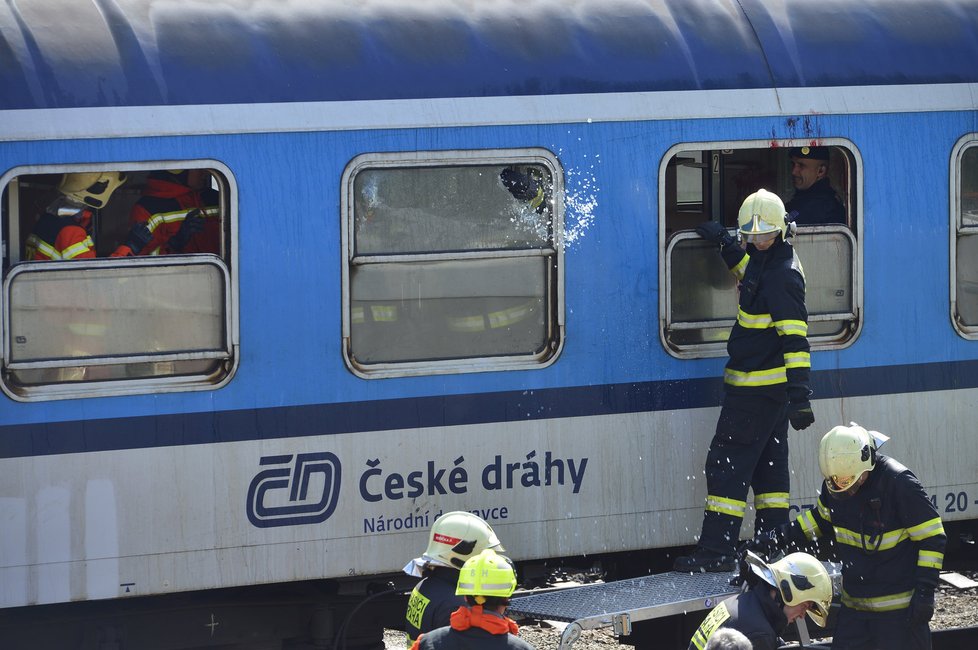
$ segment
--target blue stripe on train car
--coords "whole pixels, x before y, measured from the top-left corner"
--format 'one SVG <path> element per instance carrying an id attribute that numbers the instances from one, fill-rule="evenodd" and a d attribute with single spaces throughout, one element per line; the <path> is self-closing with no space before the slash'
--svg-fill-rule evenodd
<path id="1" fill-rule="evenodd" d="M 562 0 L 548 0 L 472 8 L 471 3 L 448 0 L 361 6 L 335 0 L 311 0 L 279 10 L 272 2 L 232 8 L 220 3 L 160 3 L 147 12 L 145 2 L 118 0 L 79 7 L 70 23 L 52 19 L 60 10 L 60 0 L 34 0 L 7 6 L 14 19 L 0 23 L 0 109 L 250 103 L 492 96 L 678 90 L 969 82 L 978 81 L 978 44 L 975 40 L 978 3 L 926 0 L 910 4 L 879 0 L 776 4 L 769 7 L 759 0 L 670 0 L 646 4 L 613 0 L 568 8 Z"/>
<path id="2" fill-rule="evenodd" d="M 503 392 L 222 411 L 5 426 L 0 427 L 0 458 L 6 458 L 312 436 L 360 432 L 512 422 L 659 411 L 714 406 L 720 402 L 721 379 L 700 379 L 681 381 L 660 381 Z M 928 392 L 978 387 L 978 360 L 814 372 L 813 387 L 819 398 Z"/>

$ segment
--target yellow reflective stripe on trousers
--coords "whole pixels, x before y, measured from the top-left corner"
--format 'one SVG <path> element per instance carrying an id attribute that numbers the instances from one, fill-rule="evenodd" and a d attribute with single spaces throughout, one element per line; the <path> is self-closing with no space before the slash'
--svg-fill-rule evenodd
<path id="1" fill-rule="evenodd" d="M 794 320 L 784 320 L 782 321 L 775 321 L 774 326 L 780 335 L 790 335 L 807 336 L 808 326 L 804 321 Z"/>
<path id="2" fill-rule="evenodd" d="M 782 508 L 787 509 L 789 506 L 789 494 L 786 492 L 774 492 L 768 493 L 755 494 L 754 505 L 756 510 Z"/>
<path id="3" fill-rule="evenodd" d="M 918 554 L 917 566 L 924 568 L 931 568 L 941 570 L 943 565 L 944 554 L 936 551 L 920 550 Z"/>
<path id="4" fill-rule="evenodd" d="M 918 542 L 933 536 L 945 534 L 940 516 L 932 519 L 907 529 L 910 537 L 913 541 Z"/>
<path id="5" fill-rule="evenodd" d="M 708 495 L 706 501 L 706 511 L 714 512 L 740 518 L 743 518 L 746 510 L 746 502 L 712 495 Z"/>
<path id="6" fill-rule="evenodd" d="M 862 549 L 875 549 L 881 551 L 893 549 L 900 543 L 909 539 L 909 535 L 906 529 L 900 529 L 883 532 L 881 538 L 879 535 L 869 536 L 865 536 L 855 532 L 838 526 L 834 526 L 836 541 L 840 543 Z"/>
<path id="7" fill-rule="evenodd" d="M 74 244 L 64 249 L 61 253 L 62 258 L 66 260 L 74 259 L 80 255 L 93 250 L 94 248 L 94 242 L 90 236 L 86 236 L 86 238 L 80 242 Z"/>
<path id="8" fill-rule="evenodd" d="M 783 356 L 786 368 L 810 368 L 810 353 L 806 352 L 792 352 L 790 353 L 785 353 Z"/>
<path id="9" fill-rule="evenodd" d="M 890 595 L 870 598 L 861 598 L 853 597 L 843 590 L 841 598 L 842 604 L 852 609 L 871 612 L 878 612 L 893 611 L 906 608 L 909 606 L 913 591 L 908 591 Z"/>
<path id="10" fill-rule="evenodd" d="M 762 386 L 778 384 L 787 382 L 786 368 L 784 366 L 769 369 L 747 372 L 739 371 L 726 368 L 724 374 L 724 383 L 735 386 Z"/>
<path id="11" fill-rule="evenodd" d="M 770 314 L 750 314 L 738 308 L 738 314 L 737 321 L 742 327 L 752 329 L 766 329 L 772 325 L 772 318 Z"/>

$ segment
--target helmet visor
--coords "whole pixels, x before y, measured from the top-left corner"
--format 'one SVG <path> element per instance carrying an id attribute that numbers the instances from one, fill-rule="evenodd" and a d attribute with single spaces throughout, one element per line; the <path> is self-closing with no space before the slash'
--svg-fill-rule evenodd
<path id="1" fill-rule="evenodd" d="M 829 613 L 827 609 L 818 601 L 811 601 L 810 607 L 807 613 L 809 616 L 815 623 L 824 628 L 826 624 Z"/>
<path id="2" fill-rule="evenodd" d="M 780 232 L 779 230 L 772 230 L 774 231 L 757 233 L 751 232 L 745 232 L 741 231 L 741 236 L 746 243 L 754 244 L 767 242 L 775 239 Z"/>
<path id="3" fill-rule="evenodd" d="M 834 475 L 825 479 L 825 484 L 832 497 L 839 500 L 844 500 L 849 498 L 856 494 L 861 484 L 859 480 L 863 474 L 859 474 L 855 476 L 838 476 Z"/>

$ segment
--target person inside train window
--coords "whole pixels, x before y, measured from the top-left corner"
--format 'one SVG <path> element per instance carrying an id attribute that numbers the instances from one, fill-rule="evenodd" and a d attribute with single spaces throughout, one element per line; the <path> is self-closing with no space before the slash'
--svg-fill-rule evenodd
<path id="1" fill-rule="evenodd" d="M 722 601 L 707 616 L 692 637 L 687 650 L 706 650 L 715 646 L 711 642 L 725 630 L 735 630 L 743 634 L 749 641 L 747 648 L 755 650 L 774 650 L 784 645 L 780 636 L 788 625 L 806 614 L 821 627 L 825 627 L 833 595 L 832 581 L 823 564 L 810 554 L 802 552 L 793 553 L 769 564 L 753 553 L 747 551 L 741 563 L 740 580 L 744 589 L 736 596 Z"/>
<path id="2" fill-rule="evenodd" d="M 449 625 L 452 614 L 457 608 L 465 604 L 464 598 L 455 594 L 460 570 L 466 561 L 487 549 L 501 552 L 505 550 L 490 525 L 478 516 L 464 511 L 453 511 L 439 516 L 432 526 L 427 547 L 423 554 L 406 565 L 403 570 L 409 575 L 422 578 L 412 590 L 407 607 L 405 629 L 409 648 L 422 633 Z"/>
<path id="3" fill-rule="evenodd" d="M 942 567 L 947 539 L 939 513 L 916 476 L 908 468 L 877 451 L 890 438 L 854 423 L 833 427 L 820 441 L 818 453 L 819 468 L 824 479 L 815 508 L 804 510 L 795 520 L 745 542 L 744 548 L 768 555 L 824 538 L 834 539 L 834 548 L 842 563 L 841 605 L 833 637 L 832 648 L 884 648 L 896 650 L 930 650 L 931 644 L 930 622 L 935 609 L 935 590 Z"/>
<path id="4" fill-rule="evenodd" d="M 792 148 L 789 154 L 791 162 L 791 176 L 795 191 L 794 196 L 785 204 L 789 214 L 794 213 L 794 222 L 799 225 L 834 224 L 846 224 L 846 209 L 831 186 L 829 179 L 830 147 L 804 147 Z"/>
<path id="5" fill-rule="evenodd" d="M 221 226 L 218 191 L 209 186 L 210 174 L 204 169 L 177 169 L 150 172 L 142 195 L 131 210 L 130 219 L 133 224 L 144 222 L 152 234 L 151 240 L 141 251 L 141 255 L 175 254 L 188 253 L 221 253 Z"/>
<path id="6" fill-rule="evenodd" d="M 533 646 L 516 636 L 519 630 L 517 624 L 504 615 L 517 584 L 514 566 L 508 558 L 498 554 L 490 548 L 465 561 L 459 573 L 455 594 L 464 598 L 464 603 L 451 614 L 450 624 L 420 635 L 412 644 L 411 650 L 471 650 L 475 648 L 486 650 L 533 650 Z"/>
<path id="7" fill-rule="evenodd" d="M 814 423 L 809 386 L 810 362 L 804 273 L 800 260 L 787 239 L 793 230 L 780 197 L 762 188 L 745 199 L 738 214 L 739 234 L 747 249 L 741 247 L 720 223 L 712 221 L 697 226 L 697 234 L 717 245 L 725 264 L 739 280 L 739 311 L 727 342 L 728 360 L 724 373 L 724 399 L 706 461 L 707 497 L 701 535 L 694 553 L 676 558 L 675 571 L 733 571 L 740 528 L 746 511 L 748 487 L 754 489 L 755 530 L 767 531 L 787 521 L 789 503 L 788 424 L 798 431 Z"/>
<path id="8" fill-rule="evenodd" d="M 27 239 L 25 260 L 67 260 L 96 258 L 96 249 L 91 234 L 93 218 L 96 212 L 107 205 L 113 193 L 127 181 L 125 172 L 84 172 L 64 174 L 58 186 L 59 195 L 41 215 Z M 134 224 L 125 241 L 109 256 L 118 257 L 138 254 L 150 237 L 145 224 Z"/>

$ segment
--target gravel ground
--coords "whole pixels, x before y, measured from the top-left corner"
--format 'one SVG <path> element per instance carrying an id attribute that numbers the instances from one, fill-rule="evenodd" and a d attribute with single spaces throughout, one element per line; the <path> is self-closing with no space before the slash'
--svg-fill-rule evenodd
<path id="1" fill-rule="evenodd" d="M 962 590 L 943 583 L 937 593 L 935 615 L 930 627 L 935 630 L 978 625 L 978 586 Z M 520 637 L 540 650 L 552 650 L 557 647 L 562 629 L 543 622 L 539 624 L 526 624 L 520 626 Z M 574 650 L 611 650 L 619 645 L 610 627 L 606 629 L 585 631 L 574 645 Z M 386 630 L 385 635 L 386 650 L 404 650 L 405 636 L 403 632 L 394 630 Z M 960 573 L 978 583 L 978 571 L 966 571 Z"/>

